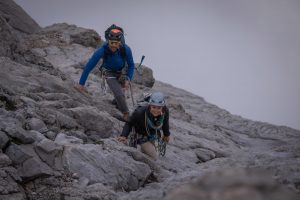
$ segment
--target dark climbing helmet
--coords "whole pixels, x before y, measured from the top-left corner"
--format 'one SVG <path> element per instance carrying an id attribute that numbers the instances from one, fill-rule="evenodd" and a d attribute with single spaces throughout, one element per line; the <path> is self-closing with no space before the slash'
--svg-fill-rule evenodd
<path id="1" fill-rule="evenodd" d="M 116 28 L 115 29 L 111 29 L 108 34 L 107 37 L 108 40 L 112 40 L 121 41 L 121 39 L 123 36 L 123 32 L 120 30 Z"/>
<path id="2" fill-rule="evenodd" d="M 165 105 L 165 101 L 163 93 L 159 92 L 155 92 L 151 94 L 149 101 L 149 105 L 159 106 L 163 106 Z"/>

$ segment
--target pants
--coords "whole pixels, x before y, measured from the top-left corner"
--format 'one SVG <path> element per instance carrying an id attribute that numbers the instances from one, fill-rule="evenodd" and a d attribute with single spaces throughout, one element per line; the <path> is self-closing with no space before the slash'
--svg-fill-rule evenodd
<path id="1" fill-rule="evenodd" d="M 141 151 L 151 157 L 152 159 L 157 160 L 158 156 L 156 149 L 154 145 L 154 143 L 147 141 L 149 142 L 146 142 L 142 144 L 141 145 Z"/>
<path id="2" fill-rule="evenodd" d="M 122 113 L 125 113 L 129 112 L 128 106 L 127 105 L 126 100 L 122 86 L 118 79 L 120 75 L 120 74 L 112 72 L 106 72 L 106 80 L 109 87 L 113 93 L 114 97 L 116 100 L 118 108 Z"/>

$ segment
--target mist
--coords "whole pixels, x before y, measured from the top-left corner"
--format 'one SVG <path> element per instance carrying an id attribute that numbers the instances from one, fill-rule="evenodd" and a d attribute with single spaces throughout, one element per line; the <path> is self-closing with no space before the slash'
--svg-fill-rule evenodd
<path id="1" fill-rule="evenodd" d="M 177 0 L 151 1 L 133 0 L 129 1 L 113 0 L 108 1 L 100 0 L 54 0 L 50 1 L 30 0 L 15 0 L 25 11 L 43 27 L 56 23 L 64 22 L 96 30 L 102 37 L 106 28 L 114 23 L 124 28 L 126 35 L 126 42 L 132 49 L 135 62 L 139 62 L 142 55 L 145 55 L 144 65 L 151 67 L 157 80 L 168 83 L 196 94 L 204 98 L 208 101 L 235 114 L 246 118 L 300 129 L 300 76 L 300 0 L 255 0 L 251 1 L 241 0 L 211 0 L 201 1 L 191 0 L 181 1 Z"/>

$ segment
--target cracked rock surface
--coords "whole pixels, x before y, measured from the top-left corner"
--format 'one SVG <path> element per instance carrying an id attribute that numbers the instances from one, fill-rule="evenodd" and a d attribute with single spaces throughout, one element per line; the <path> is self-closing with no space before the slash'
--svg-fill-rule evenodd
<path id="1" fill-rule="evenodd" d="M 87 82 L 87 93 L 80 93 L 73 87 L 78 81 L 85 64 L 92 53 L 103 41 L 95 31 L 63 23 L 41 28 L 19 7 L 13 1 L 1 0 L 0 5 L 0 125 L 0 199 L 17 200 L 29 199 L 33 200 L 52 200 L 131 199 L 167 199 L 209 199 L 213 200 L 244 199 L 299 199 L 300 185 L 300 131 L 287 127 L 249 120 L 231 113 L 208 102 L 203 98 L 186 91 L 155 80 L 151 68 L 144 66 L 136 72 L 132 85 L 134 100 L 141 99 L 144 92 L 161 91 L 165 94 L 167 103 L 170 109 L 171 142 L 167 145 L 166 155 L 154 161 L 138 150 L 116 141 L 115 137 L 121 133 L 123 123 L 113 117 L 118 111 L 111 102 L 113 97 L 109 90 L 106 94 L 100 89 L 101 79 L 96 69 L 92 71 Z M 130 98 L 130 93 L 126 93 L 128 105 L 131 111 L 135 108 Z"/>

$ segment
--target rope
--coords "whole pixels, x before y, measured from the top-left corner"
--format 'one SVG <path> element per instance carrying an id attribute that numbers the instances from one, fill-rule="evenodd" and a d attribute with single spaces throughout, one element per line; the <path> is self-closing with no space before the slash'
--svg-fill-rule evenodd
<path id="1" fill-rule="evenodd" d="M 145 123 L 146 131 L 148 136 L 151 136 L 149 128 L 149 126 L 155 130 L 155 139 L 157 139 L 158 146 L 154 145 L 156 149 L 157 150 L 158 150 L 160 156 L 162 157 L 165 155 L 166 151 L 166 147 L 167 143 L 160 138 L 162 137 L 158 137 L 158 132 L 162 127 L 163 123 L 164 115 L 162 116 L 160 120 L 160 124 L 157 126 L 155 126 L 147 116 L 146 111 L 145 114 Z M 136 134 L 134 127 L 132 131 L 132 132 L 129 136 L 129 144 L 127 144 L 131 147 L 137 148 L 137 141 L 138 143 L 137 132 Z"/>
<path id="2" fill-rule="evenodd" d="M 107 92 L 106 83 L 105 74 L 103 69 L 102 66 L 98 68 L 100 72 L 101 83 L 100 86 L 103 93 L 106 94 Z"/>
<path id="3" fill-rule="evenodd" d="M 129 144 L 127 144 L 131 147 L 137 148 L 137 135 L 134 128 L 133 128 L 132 132 L 129 136 Z"/>
<path id="4" fill-rule="evenodd" d="M 134 108 L 135 104 L 133 96 L 132 88 L 131 81 L 129 81 L 129 85 L 131 97 L 133 105 Z"/>
<path id="5" fill-rule="evenodd" d="M 166 147 L 167 143 L 161 139 L 158 139 L 158 146 L 159 154 L 162 158 L 165 154 L 166 152 Z"/>
<path id="6" fill-rule="evenodd" d="M 164 115 L 161 116 L 159 125 L 155 126 L 152 122 L 147 115 L 145 111 L 145 122 L 146 132 L 148 136 L 152 135 L 150 133 L 149 126 L 155 130 L 155 139 L 157 139 L 158 146 L 154 145 L 157 151 L 158 148 L 159 154 L 162 158 L 165 155 L 166 151 L 166 142 L 162 140 L 160 136 L 158 138 L 158 132 L 162 127 L 163 125 Z"/>

